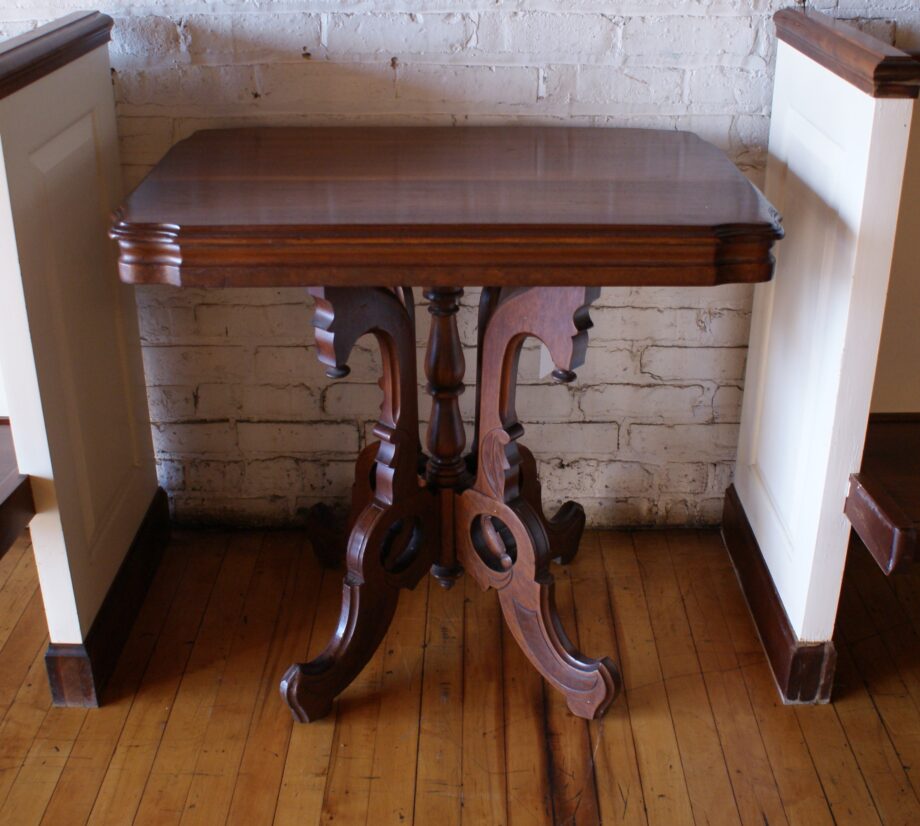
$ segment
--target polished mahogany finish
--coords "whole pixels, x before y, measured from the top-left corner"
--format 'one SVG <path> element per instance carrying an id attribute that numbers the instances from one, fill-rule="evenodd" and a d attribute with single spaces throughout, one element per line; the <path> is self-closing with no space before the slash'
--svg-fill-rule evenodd
<path id="1" fill-rule="evenodd" d="M 720 150 L 687 132 L 596 128 L 408 128 L 257 128 L 198 132 L 175 146 L 128 199 L 116 215 L 112 233 L 120 245 L 120 275 L 126 282 L 205 286 L 279 286 L 312 283 L 391 286 L 395 270 L 409 283 L 426 286 L 566 284 L 609 285 L 700 285 L 768 280 L 772 271 L 771 244 L 782 235 L 777 214 Z"/>
<path id="2" fill-rule="evenodd" d="M 850 477 L 850 488 L 844 510 L 856 532 L 886 575 L 907 569 L 912 561 L 920 559 L 920 413 L 871 414 L 867 430 L 861 471 Z"/>
<path id="3" fill-rule="evenodd" d="M 432 396 L 431 414 L 427 431 L 427 444 L 430 454 L 426 467 L 426 481 L 437 493 L 440 518 L 439 557 L 431 571 L 441 586 L 449 589 L 462 572 L 456 557 L 453 532 L 454 516 L 454 489 L 468 486 L 467 465 L 463 455 L 466 439 L 458 398 L 464 391 L 465 362 L 456 320 L 462 288 L 434 287 L 424 293 L 429 302 L 429 311 L 432 316 L 425 365 L 428 393 Z"/>
<path id="4" fill-rule="evenodd" d="M 297 721 L 313 721 L 329 712 L 333 699 L 361 672 L 383 639 L 395 613 L 400 588 L 413 588 L 437 560 L 437 490 L 419 483 L 419 467 L 416 359 L 412 290 L 403 289 L 331 287 L 310 289 L 316 300 L 316 337 L 320 360 L 340 375 L 358 338 L 368 333 L 373 334 L 381 351 L 383 402 L 374 434 L 381 440 L 373 446 L 374 463 L 367 469 L 359 459 L 355 498 L 361 507 L 349 535 L 341 615 L 336 633 L 324 651 L 312 662 L 292 665 L 282 680 L 281 690 Z M 361 478 L 365 469 L 374 477 L 369 489 Z"/>
<path id="5" fill-rule="evenodd" d="M 565 502 L 553 517 L 549 518 L 543 513 L 542 490 L 538 475 L 536 462 L 530 450 L 521 444 L 517 444 L 518 466 L 521 496 L 527 501 L 541 523 L 550 543 L 553 558 L 563 564 L 569 563 L 575 556 L 586 522 L 585 510 L 581 505 L 572 501 Z M 470 459 L 475 459 L 478 452 L 480 419 L 478 413 L 482 402 L 483 370 L 483 355 L 485 351 L 485 334 L 492 316 L 501 301 L 502 288 L 486 287 L 481 291 L 478 321 L 476 398 L 477 415 L 475 424 L 474 444 Z M 556 368 L 553 372 L 553 378 L 560 383 L 569 383 L 577 377 L 573 371 Z"/>
<path id="6" fill-rule="evenodd" d="M 782 9 L 774 15 L 777 37 L 866 93 L 877 98 L 916 98 L 920 92 L 920 64 L 912 56 L 877 38 L 861 31 L 854 26 L 813 10 L 790 9 Z"/>
<path id="7" fill-rule="evenodd" d="M 453 488 L 458 486 L 467 471 L 463 456 L 465 436 L 458 398 L 464 390 L 463 381 L 465 362 L 456 321 L 462 289 L 452 288 L 432 288 L 424 293 L 429 302 L 429 312 L 432 316 L 425 369 L 428 381 L 427 389 L 432 398 L 432 411 L 427 434 L 427 446 L 430 452 L 426 474 L 429 484 L 436 488 Z"/>
<path id="8" fill-rule="evenodd" d="M 466 569 L 483 588 L 495 588 L 508 628 L 527 657 L 579 717 L 598 717 L 620 690 L 620 674 L 609 658 L 591 659 L 574 649 L 556 613 L 550 561 L 572 559 L 585 525 L 584 509 L 569 501 L 551 519 L 543 511 L 535 458 L 519 441 L 524 431 L 514 410 L 518 360 L 527 337 L 542 339 L 555 363 L 554 379 L 571 382 L 586 353 L 590 305 L 603 285 L 696 285 L 767 280 L 772 273 L 771 245 L 783 234 L 775 211 L 720 151 L 688 133 L 641 130 L 520 128 L 312 129 L 232 129 L 199 133 L 176 146 L 116 213 L 111 235 L 120 245 L 119 272 L 125 282 L 207 286 L 307 285 L 316 300 L 316 341 L 329 377 L 345 376 L 350 350 L 361 335 L 373 334 L 381 351 L 383 403 L 373 442 L 356 461 L 340 619 L 332 641 L 314 661 L 292 665 L 281 682 L 282 693 L 297 720 L 313 720 L 327 713 L 334 699 L 370 661 L 395 613 L 400 590 L 414 587 L 428 570 L 447 588 Z M 468 455 L 459 404 L 466 364 L 455 318 L 466 285 L 483 285 L 479 316 L 474 444 Z M 424 454 L 419 439 L 414 286 L 422 286 L 431 318 L 425 373 L 432 406 Z"/>
<path id="9" fill-rule="evenodd" d="M 536 465 L 529 453 L 525 461 L 516 442 L 524 431 L 516 415 L 515 398 L 519 358 L 526 337 L 535 336 L 545 344 L 558 371 L 567 376 L 584 361 L 590 322 L 587 308 L 600 292 L 597 288 L 573 287 L 504 288 L 494 299 L 481 338 L 482 369 L 477 415 L 476 476 L 471 486 L 460 493 L 456 503 L 455 540 L 460 562 L 482 587 L 497 589 L 505 621 L 522 650 L 547 681 L 565 694 L 570 711 L 589 720 L 602 715 L 622 687 L 619 672 L 610 659 L 586 659 L 570 642 L 555 611 L 553 578 L 548 568 L 552 557 L 568 554 L 555 552 L 536 489 L 530 497 L 524 495 L 523 465 L 533 474 Z M 574 539 L 576 546 L 584 523 L 582 519 Z"/>
<path id="10" fill-rule="evenodd" d="M 113 22 L 112 18 L 98 12 L 76 12 L 71 14 L 0 44 L 0 98 L 8 96 L 109 41 Z"/>

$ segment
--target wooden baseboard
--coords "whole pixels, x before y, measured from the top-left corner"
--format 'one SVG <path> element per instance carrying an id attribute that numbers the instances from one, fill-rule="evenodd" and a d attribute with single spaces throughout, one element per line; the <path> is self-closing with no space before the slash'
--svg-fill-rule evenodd
<path id="1" fill-rule="evenodd" d="M 45 658 L 53 702 L 56 706 L 97 707 L 101 704 L 104 689 L 114 669 L 160 561 L 169 536 L 169 513 L 167 496 L 162 489 L 158 489 L 83 644 L 49 644 Z"/>
<path id="2" fill-rule="evenodd" d="M 785 703 L 822 703 L 830 700 L 836 661 L 836 651 L 833 641 L 810 643 L 800 641 L 793 630 L 735 488 L 731 486 L 726 493 L 723 515 L 722 534 L 763 645 L 777 685 Z"/>

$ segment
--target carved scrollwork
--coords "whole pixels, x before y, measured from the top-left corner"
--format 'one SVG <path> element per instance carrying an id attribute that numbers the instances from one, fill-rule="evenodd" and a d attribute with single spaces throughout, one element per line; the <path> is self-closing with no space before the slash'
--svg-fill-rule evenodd
<path id="1" fill-rule="evenodd" d="M 530 452 L 515 443 L 523 431 L 514 406 L 519 356 L 526 337 L 535 336 L 547 346 L 560 376 L 569 380 L 584 358 L 590 321 L 587 308 L 598 292 L 587 288 L 532 288 L 491 291 L 483 299 L 480 311 L 480 342 L 476 477 L 473 486 L 458 497 L 457 545 L 462 564 L 481 586 L 497 589 L 505 620 L 527 657 L 549 682 L 565 694 L 570 710 L 579 716 L 593 718 L 603 713 L 619 691 L 621 677 L 610 659 L 592 660 L 579 653 L 566 636 L 555 609 L 553 578 L 549 570 L 550 556 L 567 554 L 577 543 L 584 525 L 583 510 L 569 502 L 552 521 L 543 516 L 535 462 Z"/>
<path id="2" fill-rule="evenodd" d="M 388 528 L 381 544 L 380 555 L 384 570 L 390 575 L 398 575 L 406 571 L 417 558 L 425 540 L 422 521 L 417 515 L 404 519 L 397 519 Z"/>
<path id="3" fill-rule="evenodd" d="M 542 490 L 538 475 L 536 461 L 529 449 L 519 443 L 517 447 L 520 460 L 519 466 L 521 495 L 531 506 L 542 523 L 550 542 L 552 558 L 562 564 L 568 564 L 574 559 L 586 522 L 586 515 L 582 504 L 570 500 L 563 503 L 552 517 L 548 517 L 544 514 L 542 504 Z"/>
<path id="4" fill-rule="evenodd" d="M 320 358 L 337 377 L 346 373 L 348 356 L 360 335 L 374 334 L 381 349 L 383 402 L 375 433 L 381 441 L 364 449 L 357 462 L 339 627 L 324 651 L 314 661 L 292 665 L 282 681 L 281 690 L 297 720 L 315 720 L 330 709 L 333 698 L 353 680 L 382 641 L 395 612 L 399 588 L 414 586 L 435 561 L 434 573 L 447 580 L 458 570 L 457 557 L 482 587 L 496 588 L 507 625 L 529 659 L 548 681 L 565 694 L 570 710 L 583 717 L 600 716 L 619 690 L 619 674 L 610 660 L 591 660 L 578 653 L 563 631 L 554 604 L 550 557 L 569 554 L 577 545 L 584 523 L 583 510 L 568 502 L 551 521 L 543 515 L 535 460 L 517 441 L 523 432 L 514 405 L 517 367 L 524 339 L 533 334 L 546 344 L 555 362 L 557 376 L 569 380 L 584 355 L 592 290 L 571 288 L 487 289 L 481 311 L 475 478 L 468 488 L 457 397 L 462 389 L 462 360 L 455 318 L 459 290 L 440 288 L 429 290 L 434 320 L 426 369 L 434 402 L 429 441 L 433 455 L 425 473 L 418 437 L 413 304 L 410 290 L 330 288 L 312 290 L 317 299 L 316 336 Z"/>
<path id="5" fill-rule="evenodd" d="M 504 618 L 515 639 L 531 662 L 549 682 L 566 696 L 567 705 L 574 714 L 590 719 L 601 716 L 621 690 L 620 672 L 609 658 L 591 659 L 581 654 L 570 641 L 559 620 L 554 599 L 554 581 L 549 569 L 549 540 L 539 518 L 527 502 L 520 497 L 511 504 L 504 504 L 474 489 L 468 489 L 458 499 L 458 549 L 463 565 L 483 589 L 491 587 L 497 590 Z M 491 537 L 477 537 L 477 525 L 489 524 L 495 530 Z"/>
<path id="6" fill-rule="evenodd" d="M 480 471 L 477 477 L 478 486 L 483 492 L 488 491 L 498 499 L 504 499 L 504 493 L 507 481 L 507 476 L 511 469 L 506 452 L 511 436 L 504 428 L 496 428 L 485 434 L 479 446 L 479 458 L 478 466 Z"/>
<path id="7" fill-rule="evenodd" d="M 479 514 L 473 518 L 470 528 L 470 539 L 474 548 L 481 560 L 488 568 L 497 573 L 508 571 L 512 568 L 517 556 L 517 546 L 512 533 L 506 524 L 497 517 L 487 514 Z"/>
<path id="8" fill-rule="evenodd" d="M 523 342 L 529 334 L 546 343 L 555 362 L 554 379 L 569 382 L 575 377 L 574 368 L 582 364 L 587 345 L 587 332 L 591 325 L 588 308 L 600 291 L 593 288 L 534 288 L 528 289 L 484 288 L 480 300 L 477 398 L 476 447 L 477 484 L 482 491 L 489 487 L 500 497 L 520 495 L 530 504 L 549 536 L 554 558 L 567 563 L 574 557 L 585 523 L 584 509 L 577 503 L 568 501 L 550 518 L 543 513 L 539 480 L 534 456 L 522 444 L 509 444 L 523 433 L 514 406 L 517 364 Z M 506 453 L 500 458 L 497 453 L 498 443 Z M 489 365 L 489 371 L 484 371 L 483 364 Z"/>
<path id="9" fill-rule="evenodd" d="M 435 549 L 427 539 L 437 533 L 432 493 L 418 484 L 419 452 L 414 323 L 414 307 L 409 289 L 355 288 L 311 288 L 316 301 L 316 339 L 320 359 L 340 375 L 358 338 L 370 332 L 379 343 L 383 372 L 380 382 L 383 394 L 380 417 L 374 431 L 380 440 L 373 454 L 370 447 L 363 452 L 357 465 L 340 618 L 336 632 L 321 655 L 311 662 L 292 665 L 281 682 L 281 693 L 298 721 L 314 720 L 328 712 L 334 697 L 360 672 L 382 640 L 395 612 L 400 587 L 413 587 L 431 566 Z"/>
<path id="10" fill-rule="evenodd" d="M 418 418 L 415 382 L 415 326 L 411 290 L 403 287 L 396 291 L 385 288 L 310 288 L 316 302 L 314 324 L 319 359 L 337 374 L 347 374 L 347 360 L 358 339 L 369 333 L 374 335 L 379 345 L 383 370 L 380 382 L 383 394 L 380 416 L 373 432 L 381 439 L 377 452 L 374 496 L 384 504 L 392 504 L 394 487 L 402 483 L 397 476 L 414 482 L 419 460 L 417 426 Z"/>
<path id="11" fill-rule="evenodd" d="M 508 501 L 520 494 L 520 458 L 514 442 L 523 431 L 517 417 L 515 402 L 518 365 L 524 341 L 531 336 L 541 340 L 547 348 L 558 370 L 569 372 L 582 363 L 587 346 L 587 331 L 591 326 L 588 307 L 600 292 L 595 288 L 557 287 L 502 289 L 499 299 L 490 296 L 491 305 L 484 331 L 480 330 L 481 368 L 477 431 L 479 438 L 478 473 L 475 486 L 490 484 L 487 474 L 498 475 L 494 468 L 485 470 L 489 457 L 483 455 L 483 447 L 494 449 L 489 444 L 493 431 L 503 431 L 509 436 L 505 450 L 508 467 L 501 490 L 494 491 Z"/>

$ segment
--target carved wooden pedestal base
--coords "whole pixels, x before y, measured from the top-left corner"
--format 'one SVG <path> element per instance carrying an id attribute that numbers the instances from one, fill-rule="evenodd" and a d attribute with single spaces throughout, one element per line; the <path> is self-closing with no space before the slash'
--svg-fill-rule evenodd
<path id="1" fill-rule="evenodd" d="M 598 290 L 569 287 L 484 288 L 480 307 L 475 444 L 470 457 L 464 458 L 465 437 L 458 399 L 463 390 L 464 359 L 455 320 L 462 289 L 434 288 L 425 292 L 432 318 L 425 368 L 432 405 L 425 457 L 419 444 L 416 386 L 414 308 L 411 291 L 405 288 L 314 288 L 319 356 L 333 378 L 347 374 L 347 358 L 358 337 L 371 332 L 379 343 L 383 363 L 381 416 L 374 431 L 381 441 L 368 446 L 358 458 L 349 524 L 342 608 L 338 628 L 324 651 L 312 662 L 292 665 L 281 681 L 281 693 L 298 721 L 315 720 L 329 712 L 333 699 L 360 673 L 382 641 L 395 612 L 400 588 L 413 588 L 429 569 L 448 588 L 465 568 L 483 588 L 497 589 L 505 621 L 530 661 L 564 695 L 573 714 L 590 719 L 602 715 L 620 690 L 619 671 L 610 659 L 588 660 L 572 646 L 555 611 L 550 559 L 572 560 L 585 524 L 584 510 L 570 501 L 550 520 L 544 515 L 533 454 L 515 441 L 524 433 L 514 411 L 518 360 L 526 337 L 535 336 L 546 345 L 556 366 L 554 377 L 563 382 L 574 378 L 573 368 L 582 363 L 587 342 L 588 307 Z"/>

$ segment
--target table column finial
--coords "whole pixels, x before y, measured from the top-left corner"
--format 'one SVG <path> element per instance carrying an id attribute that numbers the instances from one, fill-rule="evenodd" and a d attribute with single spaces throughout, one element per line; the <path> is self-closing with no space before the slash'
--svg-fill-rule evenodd
<path id="1" fill-rule="evenodd" d="M 463 289 L 451 287 L 434 287 L 426 289 L 423 296 L 429 301 L 431 321 L 425 367 L 427 390 L 433 399 L 426 441 L 429 453 L 425 476 L 429 485 L 439 495 L 440 533 L 438 560 L 432 569 L 432 574 L 441 586 L 449 589 L 463 571 L 457 560 L 453 534 L 454 491 L 462 489 L 469 484 L 469 475 L 463 454 L 466 438 L 458 399 L 464 390 L 465 362 L 457 324 L 457 314 Z"/>

